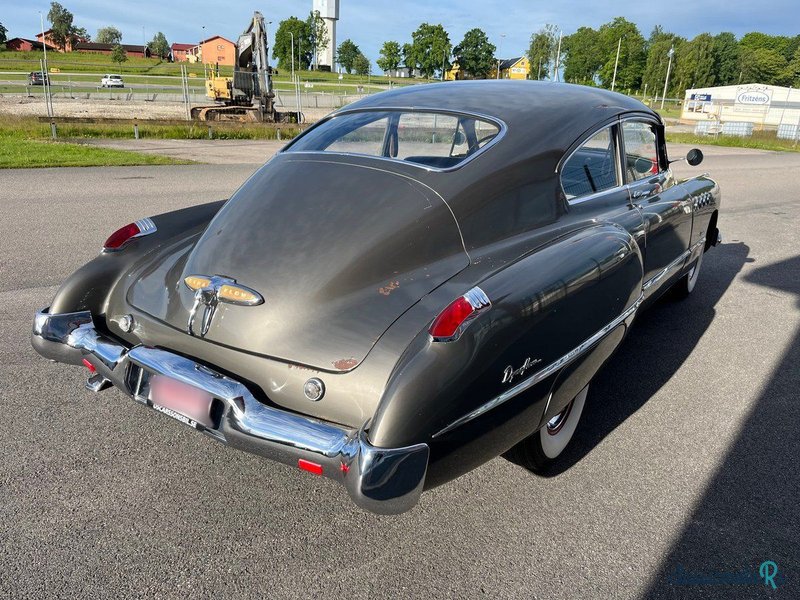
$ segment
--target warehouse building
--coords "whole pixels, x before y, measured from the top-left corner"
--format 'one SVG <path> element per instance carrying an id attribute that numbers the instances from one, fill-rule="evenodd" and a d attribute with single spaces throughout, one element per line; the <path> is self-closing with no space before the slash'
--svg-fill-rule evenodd
<path id="1" fill-rule="evenodd" d="M 800 90 L 786 87 L 755 84 L 749 84 L 691 89 L 687 90 L 684 101 L 681 120 L 714 123 L 722 125 L 736 123 L 747 124 L 754 130 L 784 128 L 790 126 L 796 127 L 800 122 Z"/>

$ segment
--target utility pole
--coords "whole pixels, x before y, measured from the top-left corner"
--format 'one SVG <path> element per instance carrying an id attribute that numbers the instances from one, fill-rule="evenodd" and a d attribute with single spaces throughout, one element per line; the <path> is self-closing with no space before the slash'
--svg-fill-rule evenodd
<path id="1" fill-rule="evenodd" d="M 538 69 L 537 74 L 537 80 L 541 80 L 541 71 L 542 59 L 543 58 L 539 57 Z"/>
<path id="2" fill-rule="evenodd" d="M 614 91 L 615 87 L 617 71 L 620 53 L 621 47 L 621 39 L 620 37 L 618 44 L 614 69 L 612 81 L 611 91 Z"/>
<path id="3" fill-rule="evenodd" d="M 674 46 L 669 49 L 668 55 L 669 59 L 667 72 L 666 75 L 664 88 L 661 101 L 660 109 L 663 110 L 664 106 L 665 99 L 667 92 L 669 79 L 671 68 L 671 64 L 674 53 Z"/>
<path id="4" fill-rule="evenodd" d="M 500 46 L 499 44 L 498 52 L 497 71 L 496 75 L 496 79 L 500 80 L 500 67 L 502 60 L 500 57 L 500 51 L 502 48 L 502 44 L 506 34 L 502 33 L 500 37 L 501 37 Z"/>

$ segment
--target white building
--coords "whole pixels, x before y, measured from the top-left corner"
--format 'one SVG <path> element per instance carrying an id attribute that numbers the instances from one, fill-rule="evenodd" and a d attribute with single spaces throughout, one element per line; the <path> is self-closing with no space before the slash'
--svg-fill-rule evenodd
<path id="1" fill-rule="evenodd" d="M 748 84 L 703 88 L 686 90 L 681 120 L 714 121 L 722 123 L 752 123 L 755 129 L 770 128 L 800 124 L 800 90 L 785 87 L 755 84 Z"/>
<path id="2" fill-rule="evenodd" d="M 321 66 L 329 67 L 331 71 L 335 71 L 336 30 L 336 23 L 339 18 L 339 0 L 313 0 L 313 6 L 312 10 L 319 13 L 319 15 L 324 21 L 327 31 L 329 41 L 327 46 L 319 52 L 317 59 L 318 63 L 318 68 Z"/>

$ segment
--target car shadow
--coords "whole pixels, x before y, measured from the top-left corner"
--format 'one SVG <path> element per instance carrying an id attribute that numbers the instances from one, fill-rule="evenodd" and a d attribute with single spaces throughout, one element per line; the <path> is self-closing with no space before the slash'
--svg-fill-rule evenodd
<path id="1" fill-rule="evenodd" d="M 716 316 L 715 307 L 745 263 L 754 261 L 749 257 L 750 247 L 741 242 L 725 244 L 711 249 L 704 257 L 699 283 L 689 298 L 678 300 L 673 293 L 668 292 L 647 309 L 639 313 L 625 340 L 592 381 L 585 409 L 573 440 L 554 466 L 546 472 L 544 476 L 556 476 L 570 468 L 595 448 L 601 441 L 638 410 L 680 369 Z M 660 358 L 656 361 L 652 360 L 653 355 Z"/>
<path id="2" fill-rule="evenodd" d="M 666 557 L 643 598 L 682 598 L 691 597 L 714 598 L 752 597 L 766 593 L 775 597 L 800 598 L 800 561 L 798 555 L 800 532 L 800 514 L 797 503 L 800 496 L 800 384 L 800 330 L 797 330 L 786 352 L 742 426 L 740 435 L 730 447 L 728 453 Z M 781 262 L 756 269 L 744 278 L 747 282 L 794 294 L 800 310 L 800 255 Z M 732 585 L 709 584 L 696 578 L 742 572 L 751 577 L 749 582 Z M 761 574 L 774 573 L 775 590 Z M 761 571 L 766 561 L 773 561 L 777 574 L 770 565 Z"/>

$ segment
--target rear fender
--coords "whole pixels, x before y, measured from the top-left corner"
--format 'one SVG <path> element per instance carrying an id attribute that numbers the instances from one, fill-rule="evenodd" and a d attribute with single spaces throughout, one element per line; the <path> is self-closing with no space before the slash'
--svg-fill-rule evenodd
<path id="1" fill-rule="evenodd" d="M 50 313 L 68 313 L 88 310 L 94 315 L 105 315 L 107 300 L 110 292 L 116 285 L 120 277 L 144 256 L 181 236 L 187 237 L 200 234 L 225 202 L 224 200 L 170 212 L 152 217 L 157 230 L 152 234 L 131 240 L 122 249 L 112 252 L 102 252 L 95 258 L 80 268 L 67 279 L 57 292 L 50 306 Z"/>
<path id="2" fill-rule="evenodd" d="M 477 317 L 460 338 L 452 342 L 434 342 L 426 330 L 420 333 L 402 356 L 390 379 L 370 428 L 370 443 L 385 447 L 423 442 L 431 444 L 430 486 L 448 480 L 504 452 L 539 428 L 554 382 L 561 370 L 592 351 L 608 336 L 640 300 L 643 270 L 639 247 L 626 230 L 609 223 L 576 231 L 522 258 L 479 283 L 492 302 L 492 308 Z M 603 343 L 603 354 L 612 351 L 622 338 L 615 334 L 610 342 Z M 583 369 L 581 377 L 592 377 L 594 369 Z"/>

